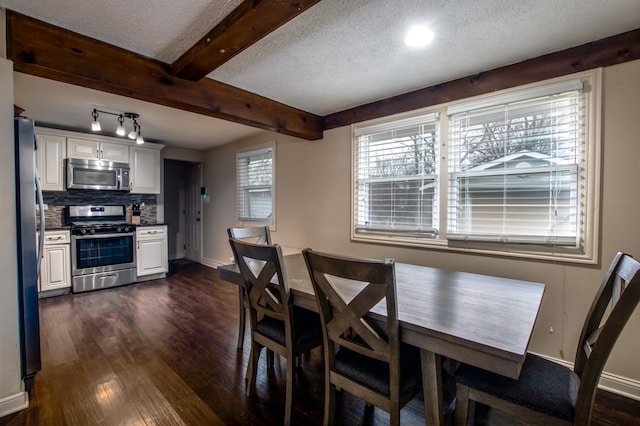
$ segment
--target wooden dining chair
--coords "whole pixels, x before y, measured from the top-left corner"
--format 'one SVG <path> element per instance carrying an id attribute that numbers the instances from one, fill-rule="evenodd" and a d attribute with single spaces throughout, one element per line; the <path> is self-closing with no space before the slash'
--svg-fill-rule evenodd
<path id="1" fill-rule="evenodd" d="M 333 425 L 335 416 L 335 398 L 337 389 L 348 392 L 390 413 L 390 425 L 399 425 L 401 408 L 421 390 L 420 356 L 417 348 L 400 344 L 395 279 L 395 266 L 393 260 L 378 261 L 348 258 L 320 253 L 306 248 L 303 253 L 314 289 L 323 327 L 325 370 L 325 390 L 324 425 Z M 370 310 L 381 302 L 386 309 L 386 316 L 370 314 Z"/>
<path id="2" fill-rule="evenodd" d="M 455 422 L 459 425 L 467 425 L 470 401 L 477 402 L 494 407 L 528 423 L 535 424 L 560 424 L 585 426 L 589 424 L 598 383 L 608 357 L 617 339 L 640 300 L 640 263 L 624 253 L 617 253 L 592 304 L 583 327 L 576 353 L 573 370 L 557 363 L 532 354 L 527 355 L 518 380 L 511 379 L 463 364 L 454 375 L 457 384 Z"/>
<path id="3" fill-rule="evenodd" d="M 266 245 L 243 242 L 233 238 L 229 240 L 242 277 L 242 281 L 249 307 L 251 348 L 246 377 L 247 385 L 246 394 L 250 396 L 256 394 L 256 374 L 261 351 L 264 347 L 286 358 L 287 368 L 284 425 L 290 425 L 292 415 L 294 369 L 296 357 L 322 344 L 322 332 L 319 314 L 293 305 L 282 258 L 282 251 L 279 245 Z"/>
<path id="4" fill-rule="evenodd" d="M 269 226 L 260 226 L 256 227 L 241 227 L 229 228 L 227 229 L 228 237 L 260 244 L 272 244 Z M 237 347 L 238 350 L 242 349 L 244 340 L 246 325 L 246 311 L 244 303 L 244 290 L 242 286 L 238 286 L 239 304 L 239 325 Z"/>

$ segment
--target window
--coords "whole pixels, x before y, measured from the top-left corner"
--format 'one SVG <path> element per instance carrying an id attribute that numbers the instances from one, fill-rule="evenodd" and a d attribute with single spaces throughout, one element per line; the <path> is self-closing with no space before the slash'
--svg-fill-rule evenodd
<path id="1" fill-rule="evenodd" d="M 552 243 L 577 247 L 579 243 L 579 197 L 581 156 L 583 141 L 583 120 L 582 81 L 576 80 L 514 95 L 486 100 L 496 105 L 461 104 L 449 109 L 449 193 L 447 238 L 454 239 L 513 242 L 520 243 Z M 547 92 L 540 96 L 541 89 Z"/>
<path id="2" fill-rule="evenodd" d="M 440 249 L 488 252 L 520 256 L 594 263 L 597 254 L 599 185 L 599 140 L 597 127 L 600 70 L 508 91 L 431 108 L 423 115 L 354 126 L 354 182 L 352 239 L 405 245 L 431 246 Z"/>
<path id="3" fill-rule="evenodd" d="M 237 218 L 239 223 L 249 222 L 255 224 L 274 224 L 274 178 L 274 148 L 270 147 L 239 153 L 237 155 Z"/>
<path id="4" fill-rule="evenodd" d="M 356 150 L 355 159 L 357 174 L 355 181 L 355 213 L 356 233 L 381 233 L 385 234 L 434 235 L 437 231 L 438 222 L 437 183 L 438 150 L 437 139 L 438 123 L 436 114 L 429 114 L 378 126 L 363 127 L 356 130 Z"/>

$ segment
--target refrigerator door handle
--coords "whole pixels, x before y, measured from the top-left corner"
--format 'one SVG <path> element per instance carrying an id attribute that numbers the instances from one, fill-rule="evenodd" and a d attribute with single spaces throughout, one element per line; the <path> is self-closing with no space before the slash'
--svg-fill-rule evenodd
<path id="1" fill-rule="evenodd" d="M 36 276 L 39 281 L 41 269 L 41 261 L 43 254 L 43 250 L 45 235 L 45 218 L 43 198 L 41 186 L 37 168 L 34 168 L 35 172 L 35 184 L 37 196 L 37 200 L 39 208 L 39 215 L 40 229 L 38 242 L 37 261 L 37 272 Z"/>

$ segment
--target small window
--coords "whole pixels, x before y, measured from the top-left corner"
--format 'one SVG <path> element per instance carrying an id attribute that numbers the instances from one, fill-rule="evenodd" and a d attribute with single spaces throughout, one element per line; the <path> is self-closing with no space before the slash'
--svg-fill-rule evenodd
<path id="1" fill-rule="evenodd" d="M 237 219 L 239 223 L 265 224 L 274 225 L 274 151 L 272 147 L 237 153 Z"/>
<path id="2" fill-rule="evenodd" d="M 438 122 L 435 113 L 385 124 L 358 128 L 356 132 L 355 157 L 356 174 L 355 179 L 355 232 L 361 234 L 388 234 L 434 236 L 438 233 L 438 146 L 437 142 Z"/>

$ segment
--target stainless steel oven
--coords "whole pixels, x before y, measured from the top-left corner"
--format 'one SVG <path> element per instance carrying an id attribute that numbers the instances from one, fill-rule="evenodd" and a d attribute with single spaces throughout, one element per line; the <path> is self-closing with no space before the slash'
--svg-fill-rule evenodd
<path id="1" fill-rule="evenodd" d="M 73 292 L 81 292 L 128 284 L 136 281 L 136 235 L 134 226 L 124 221 L 125 215 L 125 206 L 67 206 L 67 222 L 71 224 L 71 246 Z"/>

